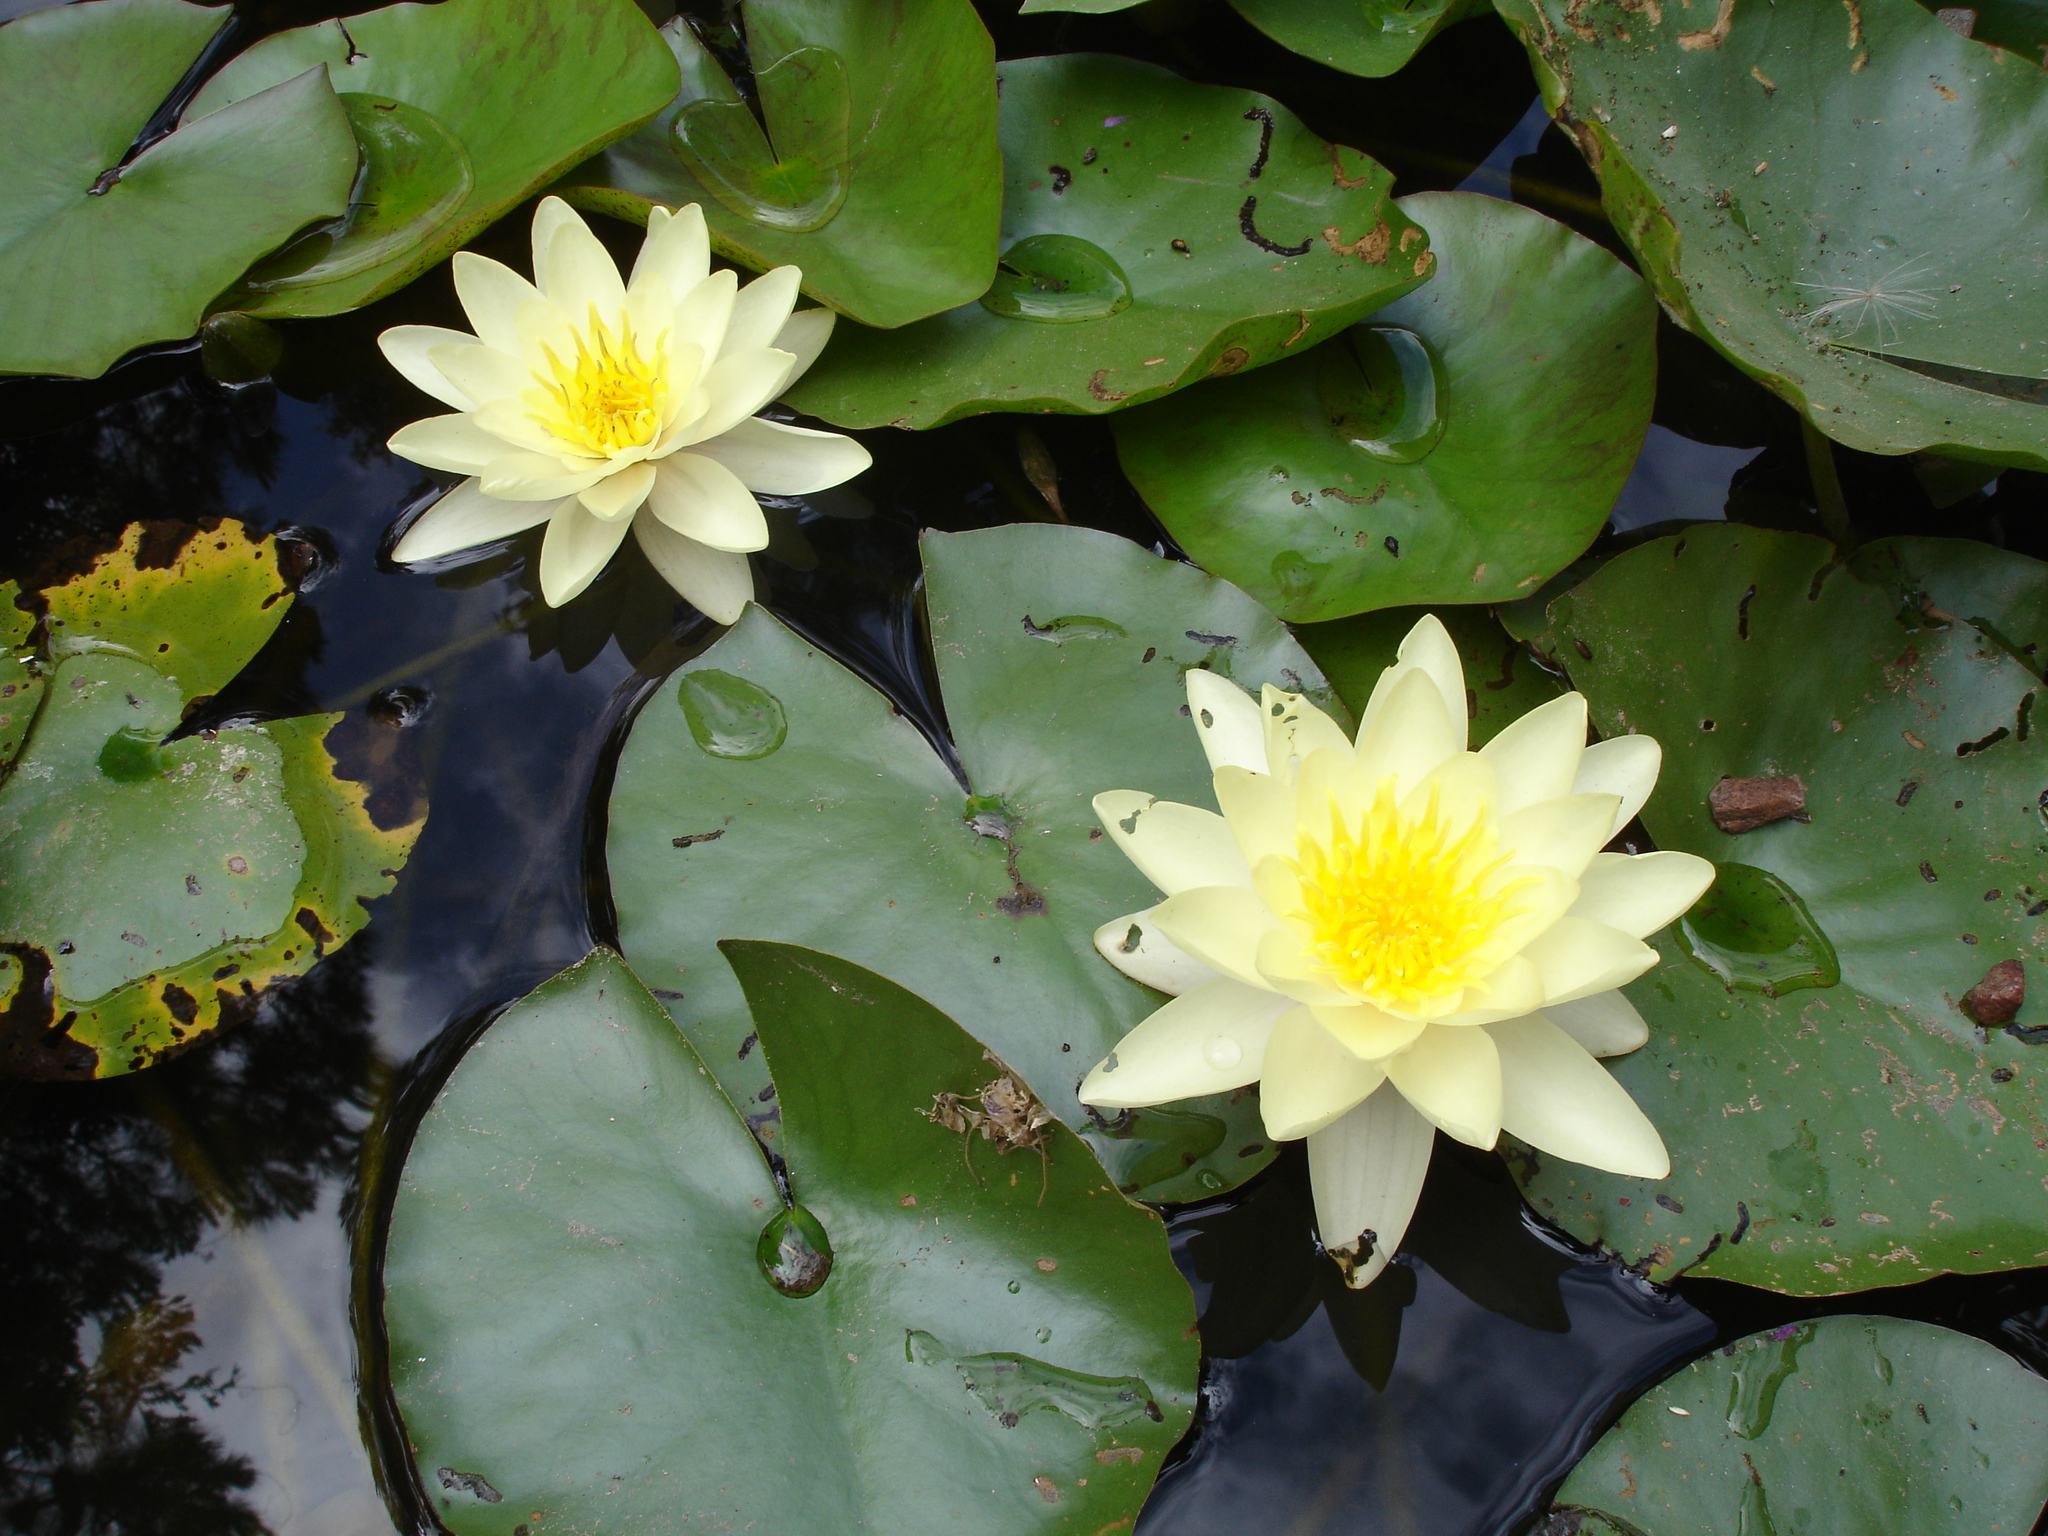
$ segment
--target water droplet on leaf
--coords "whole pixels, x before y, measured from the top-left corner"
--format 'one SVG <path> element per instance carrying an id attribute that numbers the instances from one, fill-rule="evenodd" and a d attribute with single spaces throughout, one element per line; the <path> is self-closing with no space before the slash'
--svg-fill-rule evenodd
<path id="1" fill-rule="evenodd" d="M 757 1241 L 756 1258 L 768 1283 L 785 1296 L 800 1298 L 810 1296 L 824 1285 L 834 1264 L 830 1241 L 821 1223 L 803 1207 L 795 1206 L 776 1212 L 765 1225 Z"/>
<path id="2" fill-rule="evenodd" d="M 1695 960 L 1731 986 L 1775 996 L 1795 989 L 1831 987 L 1840 981 L 1840 966 L 1833 945 L 1795 892 L 1778 877 L 1762 869 L 1735 863 L 1720 864 L 1714 884 L 1678 925 L 1679 945 Z"/>
<path id="3" fill-rule="evenodd" d="M 1403 328 L 1367 324 L 1351 326 L 1322 351 L 1317 390 L 1335 433 L 1369 455 L 1386 463 L 1413 463 L 1425 458 L 1437 445 L 1446 427 L 1448 402 L 1442 363 L 1425 339 Z"/>
<path id="4" fill-rule="evenodd" d="M 729 759 L 754 759 L 770 755 L 783 744 L 787 730 L 786 714 L 777 696 L 751 682 L 715 668 L 684 673 L 679 684 L 678 698 L 694 741 L 706 754 Z"/>
<path id="5" fill-rule="evenodd" d="M 1132 297 L 1128 279 L 1116 261 L 1098 246 L 1072 235 L 1046 234 L 1027 237 L 1011 246 L 999 260 L 996 280 L 979 301 L 990 312 L 1004 317 L 1055 323 L 1079 322 L 1106 318 L 1127 308 Z"/>
<path id="6" fill-rule="evenodd" d="M 820 229 L 836 216 L 847 197 L 851 100 L 844 63 L 833 50 L 804 45 L 756 72 L 755 86 L 766 127 L 742 99 L 699 98 L 683 106 L 671 127 L 671 144 L 678 157 L 729 211 L 766 227 L 796 232 Z"/>

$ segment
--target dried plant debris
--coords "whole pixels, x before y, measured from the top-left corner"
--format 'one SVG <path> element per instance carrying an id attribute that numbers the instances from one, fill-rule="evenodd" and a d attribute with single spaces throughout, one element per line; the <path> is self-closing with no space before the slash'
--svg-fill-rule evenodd
<path id="1" fill-rule="evenodd" d="M 1737 835 L 1786 818 L 1808 822 L 1806 786 L 1798 775 L 1722 778 L 1709 794 L 1709 806 L 1715 823 L 1722 831 Z"/>
<path id="2" fill-rule="evenodd" d="M 949 1092 L 937 1094 L 927 1117 L 943 1128 L 963 1137 L 963 1157 L 971 1171 L 971 1143 L 975 1133 L 994 1144 L 999 1156 L 1019 1148 L 1037 1151 L 1042 1164 L 1041 1204 L 1044 1196 L 1044 1178 L 1049 1168 L 1048 1140 L 1055 1117 L 1021 1080 L 991 1052 L 983 1054 L 1000 1072 L 971 1098 Z"/>

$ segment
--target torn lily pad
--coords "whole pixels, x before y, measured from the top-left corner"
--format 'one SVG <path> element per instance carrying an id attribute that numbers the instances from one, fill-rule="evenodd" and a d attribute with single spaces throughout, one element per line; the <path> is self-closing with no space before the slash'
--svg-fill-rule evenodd
<path id="1" fill-rule="evenodd" d="M 142 523 L 81 576 L 40 594 L 45 616 L 8 660 L 31 722 L 0 783 L 0 948 L 9 958 L 11 990 L 0 1018 L 0 1070 L 36 1077 L 109 1076 L 138 1069 L 246 1016 L 269 982 L 303 972 L 367 921 L 363 900 L 387 891 L 421 824 L 383 831 L 366 814 L 364 786 L 338 779 L 323 740 L 339 715 L 311 716 L 178 734 L 190 710 L 230 681 L 275 629 L 292 601 L 272 542 L 225 521 L 208 528 Z"/>
<path id="2" fill-rule="evenodd" d="M 1001 1159 L 930 1118 L 935 1098 L 969 1094 L 991 1074 L 980 1045 L 927 1002 L 845 960 L 790 945 L 726 945 L 775 1071 L 784 1118 L 777 1174 L 663 1007 L 613 953 L 599 949 L 497 1018 L 456 1065 L 413 1138 L 395 1198 L 382 1277 L 395 1394 L 434 1515 L 457 1536 L 509 1536 L 539 1508 L 572 1527 L 638 1536 L 673 1532 L 680 1508 L 735 1530 L 957 1532 L 960 1509 L 985 1510 L 1007 1530 L 1073 1536 L 1127 1527 L 1193 1412 L 1197 1386 L 1193 1307 L 1156 1215 L 1120 1200 L 1076 1138 L 1051 1126 L 1044 1165 L 1028 1151 Z"/>
<path id="3" fill-rule="evenodd" d="M 1004 191 L 997 282 L 983 298 L 891 332 L 841 330 L 828 353 L 788 396 L 795 407 L 839 425 L 929 427 L 990 410 L 1096 414 L 1155 398 L 1205 377 L 1233 373 L 1291 355 L 1423 282 L 1433 267 L 1425 232 L 1390 203 L 1390 173 L 1360 153 L 1324 142 L 1278 103 L 1250 91 L 1191 83 L 1153 65 L 1105 55 L 1075 54 L 1004 62 L 1000 68 Z"/>

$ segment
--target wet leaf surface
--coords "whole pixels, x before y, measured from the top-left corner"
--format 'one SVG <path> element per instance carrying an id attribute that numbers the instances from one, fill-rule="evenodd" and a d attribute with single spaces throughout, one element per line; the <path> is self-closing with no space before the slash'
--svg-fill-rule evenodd
<path id="1" fill-rule="evenodd" d="M 750 0 L 744 9 L 746 46 L 766 123 L 765 133 L 726 71 L 681 18 L 662 29 L 683 70 L 681 95 L 644 127 L 569 174 L 558 190 L 579 206 L 643 224 L 652 205 L 702 204 L 719 253 L 758 272 L 785 263 L 801 267 L 806 293 L 864 325 L 894 327 L 976 299 L 994 277 L 1001 178 L 992 44 L 968 0 Z"/>
<path id="2" fill-rule="evenodd" d="M 1388 202 L 1389 174 L 1366 156 L 1325 143 L 1276 102 L 1247 90 L 1192 84 L 1155 66 L 1102 54 L 1005 61 L 1000 70 L 1004 185 L 1000 250 L 1053 235 L 1092 247 L 1095 278 L 1076 287 L 1077 272 L 1034 273 L 1029 264 L 1009 263 L 1025 284 L 1092 301 L 1058 318 L 1028 318 L 1000 302 L 1018 284 L 891 333 L 844 330 L 788 396 L 795 407 L 840 425 L 930 427 L 987 409 L 1096 414 L 1158 397 L 1203 377 L 1256 367 L 1313 343 L 1418 284 L 1432 270 L 1426 234 Z"/>
<path id="3" fill-rule="evenodd" d="M 271 317 L 332 315 L 356 308 L 405 285 L 566 169 L 646 120 L 674 94 L 674 63 L 631 0 L 447 0 L 435 5 L 402 4 L 269 36 L 233 60 L 202 89 L 186 115 L 191 121 L 317 66 L 324 66 L 335 90 L 352 98 L 350 118 L 378 125 L 363 135 L 370 174 L 343 228 L 319 232 L 256 269 L 224 302 L 249 313 Z"/>
<path id="4" fill-rule="evenodd" d="M 521 1523 L 558 1523 L 624 1533 L 672 1531 L 677 1517 L 772 1530 L 958 1531 L 964 1508 L 1014 1529 L 1085 1536 L 1129 1521 L 1192 1412 L 1196 1383 L 1192 1304 L 1157 1217 L 1120 1199 L 1082 1146 L 1055 1128 L 1043 1166 L 1029 1151 L 1001 1158 L 927 1118 L 936 1094 L 972 1092 L 993 1073 L 979 1046 L 927 1003 L 848 962 L 788 945 L 728 945 L 780 1085 L 788 1181 L 806 1221 L 789 1222 L 758 1146 L 659 1004 L 615 956 L 600 949 L 500 1016 L 460 1062 L 425 1117 L 406 1159 L 384 1263 L 385 1304 L 397 1396 L 436 1515 L 457 1536 L 509 1536 Z M 795 1247 L 830 1242 L 831 1274 L 809 1295 L 782 1294 L 756 1259 L 764 1227 Z"/>
<path id="5" fill-rule="evenodd" d="M 1473 193 L 1424 193 L 1399 200 L 1398 210 L 1430 230 L 1439 270 L 1430 282 L 1309 353 L 1242 376 L 1215 381 L 1114 419 L 1120 461 L 1142 496 L 1189 555 L 1292 620 L 1319 620 L 1396 604 L 1467 603 L 1524 597 L 1585 549 L 1611 512 L 1648 428 L 1655 379 L 1654 302 L 1639 280 L 1606 251 L 1538 213 Z"/>
<path id="6" fill-rule="evenodd" d="M 224 13 L 168 0 L 103 0 L 22 17 L 0 29 L 0 135 L 8 146 L 0 167 L 0 254 L 9 275 L 0 292 L 0 372 L 96 376 L 134 347 L 191 336 L 210 303 L 248 265 L 312 221 L 337 216 L 347 204 L 357 158 L 346 115 L 326 81 L 301 66 L 266 77 L 233 112 L 184 124 L 115 173 L 144 125 L 221 24 Z"/>
<path id="7" fill-rule="evenodd" d="M 2041 470 L 2048 396 L 2048 347 L 2041 342 L 2042 303 L 2028 276 L 2048 260 L 2040 179 L 2028 172 L 2048 138 L 2048 83 L 2038 62 L 1961 37 L 1912 0 L 1865 0 L 1842 7 L 1645 8 L 1625 0 L 1503 0 L 1499 9 L 1527 44 L 1550 106 L 1601 175 L 1603 204 L 1664 304 L 1683 322 L 1849 447 L 1888 454 L 1923 449 Z"/>
<path id="8" fill-rule="evenodd" d="M 1997 961 L 2043 964 L 2048 755 L 2030 720 L 2048 628 L 2048 566 L 1967 541 L 1890 539 L 1867 546 L 1844 565 L 1820 538 L 1730 525 L 1706 525 L 1623 553 L 1551 607 L 1552 634 L 1603 735 L 1639 730 L 1663 743 L 1665 771 L 1642 820 L 1655 844 L 1702 854 L 1722 865 L 1721 884 L 1687 920 L 1672 961 L 1630 989 L 1654 1038 L 1614 1071 L 1668 1138 L 1675 1173 L 1659 1185 L 1526 1159 L 1520 1171 L 1532 1201 L 1575 1232 L 1651 1260 L 1660 1275 L 1697 1260 L 1699 1272 L 1808 1295 L 1899 1283 L 1947 1269 L 1982 1272 L 2038 1260 L 2040 1147 L 2048 1138 L 2043 1069 L 2023 1037 L 1979 1030 L 1959 1004 Z M 1709 798 L 1724 776 L 1799 775 L 1810 815 L 1729 834 L 1715 824 Z"/>
<path id="9" fill-rule="evenodd" d="M 133 1070 L 247 1015 L 269 982 L 303 972 L 367 921 L 361 900 L 387 891 L 421 824 L 381 830 L 365 812 L 366 786 L 337 778 L 323 740 L 340 715 L 305 716 L 178 735 L 188 710 L 226 685 L 276 628 L 290 605 L 272 543 L 224 522 L 206 531 L 159 523 L 131 527 L 121 547 L 71 582 L 44 593 L 46 640 L 15 666 L 42 682 L 24 743 L 0 782 L 0 938 L 8 950 L 9 988 L 0 1024 L 0 1068 L 30 1076 L 106 1076 Z"/>
<path id="10" fill-rule="evenodd" d="M 1484 9 L 1472 0 L 1230 0 L 1234 9 L 1262 32 L 1287 49 L 1348 73 L 1371 77 L 1391 76 L 1444 28 Z"/>
<path id="11" fill-rule="evenodd" d="M 1887 1536 L 1896 1532 L 2024 1531 L 2048 1496 L 2048 1458 L 2040 1444 L 2048 1419 L 2048 1385 L 1993 1346 L 1965 1335 L 1919 1322 L 1854 1315 L 1829 1317 L 1747 1337 L 1697 1361 L 1638 1400 L 1563 1483 L 1545 1531 L 1681 1536 L 1710 1531 L 1801 1532 L 1808 1536 Z"/>
<path id="12" fill-rule="evenodd" d="M 715 956 L 718 939 L 746 937 L 827 946 L 927 996 L 1023 1075 L 1070 1129 L 1093 1124 L 1074 1096 L 1081 1076 L 1162 999 L 1125 978 L 1093 951 L 1092 931 L 1159 898 L 1101 831 L 1089 802 L 1104 789 L 1137 787 L 1166 798 L 1210 804 L 1209 773 L 1185 706 L 1182 671 L 1203 664 L 1249 686 L 1298 683 L 1338 709 L 1313 665 L 1273 619 L 1230 586 L 1094 530 L 1025 525 L 924 538 L 928 610 L 945 713 L 967 786 L 884 696 L 757 608 L 646 701 L 621 757 L 611 803 L 607 861 L 625 955 L 665 998 L 735 1101 L 759 1109 L 772 1093 L 743 1000 Z M 1237 1184 L 1272 1158 L 1252 1094 L 1136 1113 L 1089 1134 L 1119 1182 L 1151 1199 L 1190 1198 Z M 705 729 L 707 693 L 737 702 L 721 719 L 757 722 L 719 733 Z"/>

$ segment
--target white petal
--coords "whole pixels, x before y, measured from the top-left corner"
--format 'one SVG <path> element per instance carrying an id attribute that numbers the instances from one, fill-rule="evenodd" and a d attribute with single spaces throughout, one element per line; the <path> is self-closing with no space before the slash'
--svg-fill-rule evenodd
<path id="1" fill-rule="evenodd" d="M 1264 773 L 1226 765 L 1215 770 L 1212 784 L 1221 811 L 1248 865 L 1268 857 L 1292 858 L 1298 851 L 1297 796 L 1285 781 Z"/>
<path id="2" fill-rule="evenodd" d="M 685 446 L 719 436 L 770 403 L 781 390 L 795 361 L 792 355 L 766 347 L 733 352 L 728 341 L 728 351 L 705 370 L 701 386 L 709 401 L 707 408 L 677 440 Z"/>
<path id="3" fill-rule="evenodd" d="M 1309 1137 L 1307 1146 L 1319 1234 L 1324 1247 L 1340 1262 L 1348 1285 L 1363 1289 L 1386 1267 L 1405 1235 L 1424 1182 L 1434 1141 L 1434 1129 L 1388 1084 L 1329 1127 Z"/>
<path id="4" fill-rule="evenodd" d="M 1106 832 L 1144 876 L 1168 896 L 1199 887 L 1234 886 L 1250 891 L 1251 873 L 1226 821 L 1216 813 L 1134 791 L 1118 790 L 1095 795 L 1092 806 Z"/>
<path id="5" fill-rule="evenodd" d="M 837 318 L 835 311 L 823 307 L 794 312 L 770 343 L 775 349 L 791 353 L 797 360 L 784 386 L 786 390 L 813 365 L 831 337 Z"/>
<path id="6" fill-rule="evenodd" d="M 629 464 L 580 493 L 578 498 L 585 509 L 595 516 L 610 522 L 628 518 L 645 502 L 656 480 L 656 471 L 653 465 L 643 461 Z"/>
<path id="7" fill-rule="evenodd" d="M 1617 794 L 1621 799 L 1613 829 L 1616 833 L 1639 813 L 1656 784 L 1661 763 L 1661 747 L 1655 739 L 1640 734 L 1612 737 L 1588 746 L 1583 753 L 1572 788 L 1574 793 L 1596 792 Z"/>
<path id="8" fill-rule="evenodd" d="M 1607 991 L 1630 982 L 1657 964 L 1657 952 L 1635 938 L 1603 924 L 1572 916 L 1560 918 L 1527 946 L 1523 953 L 1541 972 L 1545 990 L 1545 1007 Z"/>
<path id="9" fill-rule="evenodd" d="M 1483 1149 L 1494 1146 L 1500 1129 L 1502 1090 L 1498 1054 L 1491 1037 L 1481 1028 L 1436 1025 L 1426 1029 L 1409 1050 L 1385 1062 L 1390 1081 L 1424 1117 L 1459 1140 Z"/>
<path id="10" fill-rule="evenodd" d="M 710 251 L 707 226 L 700 205 L 688 204 L 673 212 L 659 207 L 650 210 L 646 237 L 631 273 L 634 286 L 640 285 L 643 277 L 657 277 L 666 283 L 672 303 L 680 300 L 709 274 Z"/>
<path id="11" fill-rule="evenodd" d="M 614 471 L 614 465 L 608 461 L 573 460 L 527 451 L 509 451 L 487 464 L 480 473 L 480 480 L 487 493 L 513 500 L 554 499 L 579 493 Z"/>
<path id="12" fill-rule="evenodd" d="M 1105 1107 L 1141 1107 L 1235 1089 L 1258 1079 L 1273 1021 L 1292 1005 L 1284 998 L 1222 978 L 1174 998 L 1133 1029 L 1085 1079 L 1078 1094 L 1083 1102 Z"/>
<path id="13" fill-rule="evenodd" d="M 1678 851 L 1659 851 L 1641 855 L 1599 853 L 1580 877 L 1580 894 L 1570 910 L 1571 915 L 1596 921 L 1640 939 L 1649 936 L 1685 913 L 1713 883 L 1715 866 L 1704 858 Z"/>
<path id="14" fill-rule="evenodd" d="M 638 516 L 630 524 L 645 555 L 674 590 L 716 623 L 729 625 L 737 621 L 753 593 L 751 566 L 745 553 L 715 550 L 670 528 L 653 516 Z"/>
<path id="15" fill-rule="evenodd" d="M 1228 680 L 1206 669 L 1194 668 L 1183 674 L 1189 709 L 1212 771 L 1229 765 L 1260 773 L 1268 771 L 1265 737 L 1259 701 Z"/>
<path id="16" fill-rule="evenodd" d="M 547 284 L 540 278 L 548 258 L 549 247 L 556 230 L 569 223 L 581 223 L 580 217 L 559 197 L 550 196 L 544 198 L 537 204 L 530 232 L 530 262 L 537 279 L 544 292 Z"/>
<path id="17" fill-rule="evenodd" d="M 428 560 L 460 550 L 501 540 L 548 520 L 562 506 L 562 501 L 510 501 L 486 495 L 473 477 L 452 488 L 415 520 L 394 547 L 391 558 L 400 564 Z"/>
<path id="18" fill-rule="evenodd" d="M 400 428 L 386 443 L 391 452 L 428 467 L 466 475 L 476 475 L 509 451 L 507 442 L 482 428 L 470 414 L 454 414 L 420 419 Z"/>
<path id="19" fill-rule="evenodd" d="M 1411 629 L 1399 647 L 1395 664 L 1385 670 L 1377 681 L 1361 719 L 1358 738 L 1361 742 L 1395 684 L 1410 671 L 1422 671 L 1432 679 L 1453 723 L 1456 739 L 1455 750 L 1463 751 L 1467 745 L 1470 711 L 1461 661 L 1454 642 L 1435 614 L 1425 614 Z"/>
<path id="20" fill-rule="evenodd" d="M 1577 878 L 1585 870 L 1611 835 L 1611 823 L 1616 802 L 1610 795 L 1576 794 L 1532 804 L 1499 819 L 1500 850 L 1516 863 L 1545 865 Z"/>
<path id="21" fill-rule="evenodd" d="M 458 251 L 451 260 L 451 273 L 458 298 L 479 339 L 488 347 L 513 355 L 522 353 L 516 319 L 522 305 L 541 298 L 532 283 L 498 262 L 469 251 Z"/>
<path id="22" fill-rule="evenodd" d="M 378 345 L 384 356 L 400 374 L 422 391 L 460 411 L 474 409 L 476 400 L 447 377 L 443 370 L 431 360 L 428 354 L 437 348 L 484 350 L 481 343 L 473 336 L 447 328 L 422 325 L 404 325 L 385 330 L 378 336 Z"/>
<path id="23" fill-rule="evenodd" d="M 1155 906 L 1105 924 L 1096 930 L 1092 938 L 1098 952 L 1127 977 L 1175 997 L 1217 978 L 1219 973 L 1177 948 L 1157 927 L 1153 920 Z"/>
<path id="24" fill-rule="evenodd" d="M 1658 1132 L 1620 1084 L 1576 1040 L 1541 1015 L 1483 1026 L 1498 1048 L 1503 1086 L 1502 1128 L 1526 1143 L 1552 1155 L 1624 1176 L 1663 1178 L 1669 1174 L 1669 1158 Z"/>
<path id="25" fill-rule="evenodd" d="M 583 323 L 593 307 L 609 322 L 625 308 L 625 287 L 614 261 L 599 239 L 568 206 L 552 198 L 542 200 L 543 211 L 552 203 L 559 204 L 561 215 L 541 244 L 542 221 L 537 215 L 535 227 L 535 280 L 539 291 L 575 323 Z"/>
<path id="26" fill-rule="evenodd" d="M 647 508 L 654 518 L 672 530 L 710 548 L 742 554 L 767 547 L 769 536 L 767 521 L 753 493 L 725 466 L 696 452 L 677 453 L 658 462 Z"/>
<path id="27" fill-rule="evenodd" d="M 768 495 L 801 496 L 837 486 L 863 472 L 873 462 L 867 449 L 851 437 L 749 417 L 719 436 L 696 443 L 690 451 L 719 462 L 732 471 L 750 491 Z"/>
<path id="28" fill-rule="evenodd" d="M 572 499 L 551 519 L 543 543 L 539 574 L 542 597 L 552 607 L 561 607 L 583 592 L 608 563 L 630 525 L 627 521 L 607 521 L 593 516 Z"/>
<path id="29" fill-rule="evenodd" d="M 1255 893 L 1235 887 L 1212 886 L 1181 890 L 1154 908 L 1154 923 L 1181 950 L 1226 975 L 1256 987 L 1265 985 L 1257 964 L 1260 940 L 1278 929 L 1278 922 Z"/>
<path id="30" fill-rule="evenodd" d="M 1572 1001 L 1545 1004 L 1542 1013 L 1597 1058 L 1627 1054 L 1648 1042 L 1650 1030 L 1638 1011 L 1620 990 L 1610 990 Z"/>
<path id="31" fill-rule="evenodd" d="M 777 337 L 789 322 L 799 291 L 801 271 L 793 266 L 782 266 L 771 270 L 739 290 L 725 338 L 725 352 L 733 354 L 775 346 Z"/>
<path id="32" fill-rule="evenodd" d="M 434 347 L 428 354 L 427 362 L 441 373 L 453 388 L 479 404 L 503 401 L 517 401 L 521 393 L 535 384 L 532 374 L 518 358 L 474 342 L 458 342 Z M 522 402 L 518 407 L 523 412 L 525 408 Z"/>
<path id="33" fill-rule="evenodd" d="M 737 288 L 737 274 L 729 268 L 712 273 L 682 297 L 673 308 L 674 336 L 701 346 L 703 359 L 693 373 L 718 356 L 728 336 Z"/>
<path id="34" fill-rule="evenodd" d="M 1360 1060 L 1380 1063 L 1406 1049 L 1429 1027 L 1427 1023 L 1390 1014 L 1369 1003 L 1349 1002 L 1341 1004 L 1310 1004 L 1313 1015 L 1320 1027 L 1350 1055 Z"/>
<path id="35" fill-rule="evenodd" d="M 1260 1080 L 1260 1106 L 1267 1133 L 1274 1141 L 1294 1140 L 1313 1135 L 1341 1117 L 1375 1091 L 1385 1079 L 1384 1067 L 1364 1061 L 1338 1043 L 1305 1006 L 1292 1005 L 1278 1020 L 1268 1040 Z"/>
<path id="36" fill-rule="evenodd" d="M 1260 720 L 1265 742 L 1265 767 L 1271 774 L 1291 778 L 1295 766 L 1319 750 L 1334 750 L 1349 759 L 1351 745 L 1341 727 L 1324 711 L 1301 695 L 1289 693 L 1270 684 L 1261 689 Z"/>
<path id="37" fill-rule="evenodd" d="M 1480 754 L 1495 766 L 1500 784 L 1499 812 L 1505 814 L 1570 794 L 1586 743 L 1586 704 L 1583 696 L 1572 692 L 1549 701 L 1512 722 L 1480 749 Z"/>
<path id="38" fill-rule="evenodd" d="M 1355 757 L 1363 776 L 1373 783 L 1390 774 L 1397 776 L 1397 794 L 1404 793 L 1447 759 L 1462 750 L 1465 737 L 1462 705 L 1456 717 L 1450 713 L 1437 683 L 1424 669 L 1414 668 L 1401 672 L 1388 689 L 1370 726 L 1361 731 Z"/>

